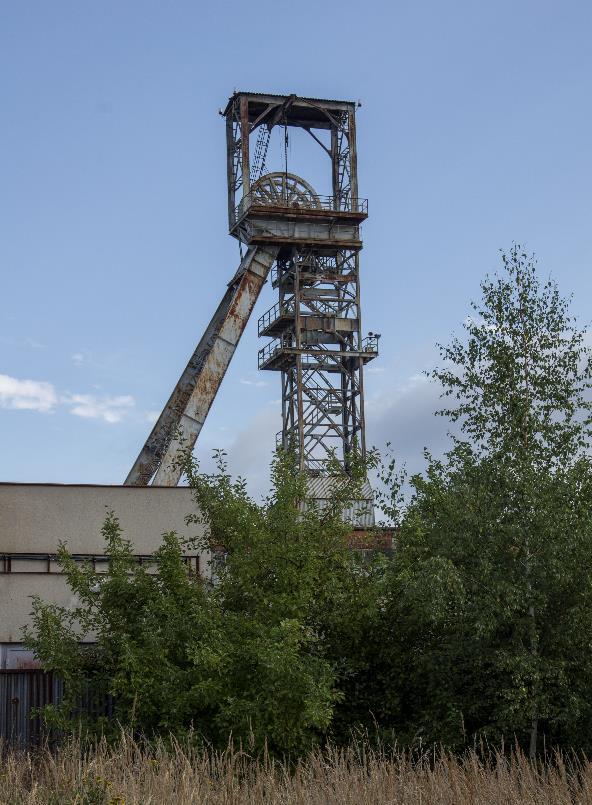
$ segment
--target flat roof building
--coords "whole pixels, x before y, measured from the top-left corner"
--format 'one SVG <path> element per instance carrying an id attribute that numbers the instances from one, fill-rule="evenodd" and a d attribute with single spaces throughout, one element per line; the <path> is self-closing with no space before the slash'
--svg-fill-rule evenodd
<path id="1" fill-rule="evenodd" d="M 174 531 L 186 539 L 203 535 L 204 526 L 197 524 L 186 525 L 185 518 L 197 510 L 189 487 L 76 485 L 0 483 L 0 670 L 38 667 L 34 657 L 22 646 L 22 628 L 31 623 L 32 595 L 65 607 L 74 606 L 75 602 L 55 558 L 59 543 L 64 542 L 76 559 L 91 561 L 98 570 L 106 566 L 104 542 L 101 531 L 107 512 L 112 509 L 119 519 L 125 538 L 130 540 L 139 561 L 147 560 L 161 544 L 161 537 L 164 532 Z M 196 572 L 207 572 L 209 557 L 195 548 L 187 548 L 186 561 Z"/>

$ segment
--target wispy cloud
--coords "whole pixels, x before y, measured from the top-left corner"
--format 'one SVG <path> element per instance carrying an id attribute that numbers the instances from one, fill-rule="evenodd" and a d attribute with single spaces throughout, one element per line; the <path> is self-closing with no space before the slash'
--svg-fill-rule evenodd
<path id="1" fill-rule="evenodd" d="M 87 419 L 100 419 L 110 424 L 119 423 L 129 410 L 135 406 L 135 399 L 129 395 L 97 397 L 96 395 L 84 394 L 68 394 L 61 398 L 61 402 L 69 406 L 71 414 Z"/>
<path id="2" fill-rule="evenodd" d="M 265 381 L 260 380 L 256 381 L 246 379 L 242 379 L 241 378 L 240 383 L 244 385 L 258 387 L 264 387 L 268 385 L 269 384 Z"/>
<path id="3" fill-rule="evenodd" d="M 58 402 L 58 396 L 53 385 L 48 382 L 20 379 L 0 374 L 0 407 L 9 409 L 30 410 L 42 412 L 50 412 Z"/>
<path id="4" fill-rule="evenodd" d="M 80 366 L 85 362 L 85 358 L 84 354 L 80 352 L 77 352 L 71 355 L 72 363 L 76 366 Z"/>
<path id="5" fill-rule="evenodd" d="M 157 420 L 161 412 L 156 410 L 145 411 L 144 417 L 145 421 L 150 424 L 154 424 Z"/>
<path id="6" fill-rule="evenodd" d="M 117 396 L 75 393 L 59 394 L 54 385 L 50 382 L 16 378 L 0 373 L 0 409 L 28 410 L 43 413 L 51 413 L 59 407 L 67 409 L 72 415 L 88 419 L 98 419 L 110 424 L 119 423 L 135 404 L 135 399 L 130 395 L 121 395 Z"/>

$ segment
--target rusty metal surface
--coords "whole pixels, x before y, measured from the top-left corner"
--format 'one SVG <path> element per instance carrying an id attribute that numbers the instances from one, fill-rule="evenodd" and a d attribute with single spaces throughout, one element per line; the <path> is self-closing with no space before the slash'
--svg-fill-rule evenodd
<path id="1" fill-rule="evenodd" d="M 347 112 L 356 108 L 357 102 L 353 101 L 334 99 L 328 99 L 290 95 L 279 95 L 246 91 L 237 91 L 230 97 L 222 114 L 227 115 L 237 101 L 245 97 L 250 103 L 251 117 L 255 120 L 267 106 L 273 107 L 270 111 L 289 102 L 291 106 L 285 111 L 293 117 L 297 117 L 299 110 L 303 107 L 311 107 L 321 115 L 323 110 Z"/>
<path id="2" fill-rule="evenodd" d="M 43 737 L 43 727 L 41 717 L 32 714 L 33 709 L 57 702 L 62 698 L 63 685 L 53 674 L 37 670 L 16 670 L 12 671 L 0 671 L 0 738 L 13 746 L 24 747 L 39 743 Z"/>
<path id="3" fill-rule="evenodd" d="M 177 484 L 182 473 L 175 460 L 180 448 L 192 449 L 203 425 L 264 283 L 277 253 L 277 249 L 270 249 L 250 249 L 246 259 L 248 261 L 221 327 L 215 336 L 213 342 L 204 359 L 192 393 L 186 404 L 178 427 L 179 433 L 177 437 L 172 439 L 167 447 L 153 481 L 155 485 L 173 486 Z"/>
<path id="4" fill-rule="evenodd" d="M 161 460 L 167 445 L 176 429 L 188 401 L 192 393 L 206 353 L 230 306 L 235 290 L 229 286 L 219 305 L 165 406 L 162 411 L 125 481 L 124 485 L 141 486 L 148 485 Z"/>
<path id="5" fill-rule="evenodd" d="M 298 448 L 301 466 L 314 476 L 327 471 L 330 456 L 336 455 L 347 472 L 354 449 L 365 452 L 363 365 L 377 356 L 377 337 L 363 338 L 359 282 L 360 226 L 368 214 L 367 200 L 358 198 L 355 102 L 261 93 L 234 92 L 223 113 L 226 119 L 229 232 L 248 248 L 245 260 L 125 483 L 175 485 L 182 474 L 174 461 L 180 447 L 193 447 L 273 261 L 278 259 L 273 284 L 279 295 L 278 316 L 267 315 L 259 333 L 279 338 L 260 351 L 259 368 L 282 370 L 282 445 Z M 319 197 L 308 182 L 288 170 L 288 127 L 305 129 L 330 158 L 332 196 Z M 284 128 L 284 170 L 266 168 L 270 132 L 278 125 Z M 373 518 L 366 501 L 360 512 L 351 511 L 365 528 Z M 249 138 L 255 131 L 257 140 L 253 154 Z"/>
<path id="6" fill-rule="evenodd" d="M 231 98 L 243 95 L 253 98 L 273 99 L 275 101 L 280 102 L 291 97 L 295 98 L 297 102 L 309 102 L 333 104 L 337 104 L 340 108 L 355 107 L 358 102 L 341 99 L 334 99 L 322 98 L 311 96 L 292 96 L 285 94 L 274 94 L 258 92 L 254 92 L 247 90 L 237 90 Z"/>
<path id="7" fill-rule="evenodd" d="M 286 203 L 281 197 L 274 202 L 270 199 L 265 199 L 259 194 L 251 193 L 241 199 L 235 210 L 235 218 L 238 223 L 247 215 L 305 218 L 328 218 L 332 220 L 350 220 L 360 223 L 368 217 L 368 200 L 355 198 L 347 200 L 347 209 L 337 207 L 337 198 L 333 196 L 315 196 L 314 204 L 306 201 L 302 204 Z"/>
<path id="8" fill-rule="evenodd" d="M 21 643 L 4 642 L 6 643 L 0 643 L 0 670 L 17 670 L 40 669 L 41 666 L 33 651 L 29 650 Z"/>
<path id="9" fill-rule="evenodd" d="M 239 106 L 241 111 L 241 127 L 233 129 L 233 136 L 244 144 L 257 126 L 284 126 L 285 135 L 284 172 L 272 170 L 249 186 L 243 182 L 241 198 L 232 197 L 236 205 L 230 232 L 246 245 L 275 243 L 281 246 L 272 283 L 279 293 L 278 304 L 261 317 L 259 335 L 275 338 L 259 351 L 259 368 L 280 371 L 282 391 L 282 448 L 297 448 L 301 468 L 313 476 L 328 474 L 334 456 L 348 472 L 354 450 L 365 454 L 363 366 L 378 354 L 378 336 L 363 337 L 359 278 L 360 226 L 367 216 L 367 202 L 358 196 L 355 103 L 235 92 L 226 109 L 227 119 L 235 119 Z M 303 127 L 330 158 L 332 196 L 320 197 L 306 181 L 288 171 L 288 127 Z M 367 527 L 373 523 L 373 508 L 367 500 L 355 502 L 347 515 L 359 526 Z M 314 132 L 315 128 L 330 130 L 330 145 Z M 235 164 L 231 184 L 237 187 L 239 166 Z M 229 141 L 229 149 L 235 149 L 235 141 Z"/>
<path id="10" fill-rule="evenodd" d="M 262 336 L 277 338 L 259 351 L 259 368 L 282 371 L 282 446 L 296 446 L 302 468 L 314 474 L 326 471 L 329 455 L 336 455 L 347 470 L 353 449 L 365 452 L 363 366 L 378 355 L 377 336 L 363 337 L 359 278 L 360 226 L 368 214 L 367 202 L 358 196 L 355 102 L 236 92 L 225 109 L 227 124 L 232 123 L 232 135 L 228 141 L 229 188 L 241 190 L 239 197 L 233 189 L 234 210 L 229 231 L 245 245 L 280 246 L 273 286 L 279 291 L 278 316 L 267 315 L 259 329 Z M 303 127 L 330 158 L 332 196 L 322 197 L 303 179 L 288 171 L 288 127 Z M 249 137 L 259 127 L 284 126 L 285 150 L 283 172 L 268 166 L 265 176 L 255 171 L 250 185 L 238 151 L 247 158 Z M 330 143 L 313 133 L 315 128 L 330 130 Z M 260 152 L 269 136 L 259 130 Z"/>
<path id="11" fill-rule="evenodd" d="M 51 736 L 36 710 L 50 704 L 60 704 L 64 694 L 64 684 L 54 673 L 41 670 L 19 670 L 0 670 L 0 741 L 14 747 L 25 748 L 38 745 Z M 106 692 L 98 692 L 86 686 L 76 704 L 76 712 L 94 716 L 104 716 L 111 719 L 114 714 L 114 698 Z"/>
<path id="12" fill-rule="evenodd" d="M 175 461 L 180 446 L 193 447 L 230 362 L 259 293 L 277 253 L 277 248 L 262 249 L 250 247 L 226 293 L 137 459 L 125 482 L 126 485 L 147 485 L 154 476 L 153 485 L 176 486 L 182 474 Z"/>

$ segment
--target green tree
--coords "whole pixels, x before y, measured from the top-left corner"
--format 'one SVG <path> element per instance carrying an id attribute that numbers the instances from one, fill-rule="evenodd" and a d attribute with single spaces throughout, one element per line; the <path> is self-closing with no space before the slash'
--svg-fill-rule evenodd
<path id="1" fill-rule="evenodd" d="M 465 324 L 466 338 L 439 348 L 444 364 L 433 373 L 450 405 L 440 413 L 458 425 L 452 448 L 442 461 L 428 457 L 427 473 L 412 478 L 412 500 L 402 515 L 395 562 L 390 575 L 386 621 L 398 623 L 399 636 L 409 648 L 407 654 L 395 649 L 396 639 L 387 643 L 397 672 L 393 686 L 402 705 L 397 726 L 410 738 L 416 730 L 427 738 L 459 746 L 479 732 L 497 738 L 518 736 L 534 756 L 542 728 L 550 740 L 589 746 L 592 613 L 592 527 L 591 510 L 592 474 L 588 451 L 590 432 L 590 353 L 555 283 L 538 279 L 534 260 L 515 245 L 503 259 L 503 272 L 482 282 L 482 299 Z M 392 466 L 384 473 L 396 493 Z"/>
<path id="2" fill-rule="evenodd" d="M 58 558 L 79 605 L 70 610 L 35 600 L 33 628 L 26 638 L 45 666 L 64 678 L 66 697 L 61 708 L 51 708 L 47 715 L 64 728 L 80 721 L 78 702 L 90 690 L 99 700 L 107 691 L 114 697 L 116 722 L 145 734 L 182 734 L 190 730 L 217 746 L 224 746 L 230 738 L 280 753 L 302 753 L 329 732 L 336 706 L 345 699 L 339 685 L 351 668 L 339 645 L 339 636 L 352 631 L 344 625 L 359 600 L 364 575 L 348 548 L 349 527 L 340 518 L 345 502 L 357 496 L 362 471 L 336 479 L 330 504 L 321 511 L 307 498 L 306 481 L 290 455 L 277 455 L 272 466 L 273 491 L 261 505 L 249 498 L 243 481 L 230 478 L 223 454 L 219 454 L 216 472 L 204 475 L 189 455 L 184 457 L 185 470 L 200 513 L 189 517 L 189 522 L 204 521 L 206 535 L 198 545 L 225 557 L 214 566 L 218 582 L 213 586 L 188 571 L 183 561 L 183 547 L 175 534 L 165 534 L 151 568 L 134 562 L 132 545 L 124 539 L 116 515 L 109 514 L 103 530 L 110 569 L 102 574 L 75 562 L 62 545 Z M 89 729 L 109 730 L 114 723 L 95 717 L 86 719 Z M 92 646 L 80 644 L 81 636 L 93 638 Z M 361 639 L 360 615 L 357 611 L 357 639 Z"/>
<path id="3" fill-rule="evenodd" d="M 376 613 L 380 575 L 348 547 L 352 526 L 343 520 L 342 511 L 353 500 L 360 499 L 361 487 L 373 458 L 363 462 L 357 453 L 352 455 L 347 476 L 336 461 L 330 469 L 332 479 L 325 506 L 320 510 L 317 502 L 309 497 L 306 475 L 300 472 L 294 455 L 279 453 L 272 462 L 272 492 L 262 505 L 257 505 L 247 495 L 244 481 L 230 479 L 222 453 L 215 473 L 203 475 L 190 457 L 185 457 L 185 471 L 196 495 L 199 517 L 207 526 L 208 548 L 224 545 L 225 558 L 213 596 L 220 611 L 236 624 L 237 652 L 242 652 L 240 637 L 254 628 L 270 630 L 270 642 L 274 642 L 276 630 L 288 627 L 301 636 L 303 654 L 312 667 L 322 669 L 310 683 L 317 692 L 327 691 L 318 711 L 318 733 L 345 741 L 364 708 L 359 696 L 367 677 L 368 661 L 365 656 L 370 624 Z M 269 708 L 270 718 L 286 718 L 289 711 L 260 686 L 261 670 L 253 665 L 253 685 L 257 692 L 257 706 Z M 292 681 L 284 680 L 285 695 L 294 687 Z M 256 631 L 252 636 L 255 644 L 261 639 Z"/>

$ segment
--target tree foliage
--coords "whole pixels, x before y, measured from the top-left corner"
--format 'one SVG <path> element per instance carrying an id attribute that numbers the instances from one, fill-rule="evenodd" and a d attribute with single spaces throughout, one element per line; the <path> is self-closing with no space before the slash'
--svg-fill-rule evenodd
<path id="1" fill-rule="evenodd" d="M 502 273 L 482 282 L 482 300 L 465 324 L 466 336 L 440 348 L 443 365 L 432 373 L 453 405 L 439 412 L 461 426 L 451 449 L 441 461 L 428 456 L 427 473 L 412 478 L 412 499 L 402 516 L 396 555 L 390 574 L 390 618 L 404 631 L 409 649 L 403 658 L 396 648 L 393 663 L 402 661 L 401 687 L 406 701 L 400 723 L 421 731 L 425 738 L 460 746 L 477 734 L 520 739 L 534 755 L 543 733 L 548 740 L 589 746 L 592 612 L 592 547 L 590 437 L 590 369 L 588 349 L 553 281 L 540 282 L 533 261 L 516 245 L 503 259 Z"/>
<path id="2" fill-rule="evenodd" d="M 435 742 L 459 750 L 479 738 L 517 740 L 534 755 L 544 742 L 592 750 L 592 469 L 589 449 L 591 372 L 588 347 L 554 281 L 539 279 L 533 259 L 517 246 L 502 256 L 501 272 L 483 281 L 481 299 L 465 322 L 465 335 L 440 348 L 442 364 L 431 375 L 442 386 L 445 408 L 439 413 L 457 426 L 450 450 L 440 459 L 426 453 L 427 471 L 410 478 L 411 496 L 405 496 L 396 460 L 382 465 L 380 504 L 396 528 L 394 556 L 365 562 L 348 548 L 349 526 L 341 521 L 344 505 L 355 498 L 369 467 L 354 456 L 350 476 L 337 474 L 329 505 L 320 511 L 308 497 L 306 481 L 290 454 L 274 458 L 270 496 L 260 504 L 249 498 L 244 481 L 231 479 L 222 453 L 214 473 L 203 474 L 190 456 L 181 457 L 199 511 L 188 522 L 203 521 L 206 535 L 198 545 L 214 554 L 223 545 L 225 561 L 215 563 L 215 585 L 188 573 L 182 559 L 183 546 L 175 534 L 166 534 L 150 568 L 137 564 L 112 512 L 103 527 L 110 572 L 103 574 L 75 563 L 62 546 L 59 559 L 79 603 L 73 611 L 35 601 L 34 628 L 28 638 L 44 664 L 64 677 L 68 696 L 54 717 L 70 725 L 86 689 L 113 694 L 118 721 L 144 734 L 189 732 L 220 747 L 231 737 L 279 753 L 299 754 L 327 737 L 343 742 L 360 728 L 405 745 Z M 92 646 L 79 644 L 81 634 L 95 638 Z M 94 717 L 92 727 L 103 730 L 108 724 Z"/>
<path id="3" fill-rule="evenodd" d="M 281 753 L 300 753 L 328 733 L 335 710 L 344 697 L 337 680 L 348 673 L 348 663 L 339 650 L 339 636 L 347 633 L 350 644 L 361 638 L 361 610 L 354 612 L 362 591 L 360 564 L 347 548 L 348 528 L 339 516 L 346 502 L 359 496 L 360 470 L 336 483 L 329 505 L 320 511 L 307 497 L 306 481 L 290 455 L 277 455 L 273 463 L 273 491 L 261 505 L 249 498 L 244 481 L 230 478 L 222 452 L 215 473 L 203 474 L 190 456 L 184 456 L 186 473 L 201 514 L 189 516 L 188 522 L 204 521 L 206 535 L 197 546 L 215 554 L 224 549 L 224 563 L 214 562 L 215 585 L 187 572 L 179 537 L 167 533 L 151 567 L 137 564 L 114 513 L 109 513 L 103 531 L 110 570 L 105 575 L 75 562 L 62 545 L 58 559 L 79 604 L 71 610 L 35 600 L 34 625 L 27 639 L 45 666 L 63 677 L 67 694 L 61 708 L 52 708 L 45 714 L 63 727 L 72 726 L 80 716 L 78 704 L 89 688 L 100 698 L 107 691 L 114 697 L 116 722 L 145 734 L 194 732 L 196 736 L 217 746 L 225 746 L 230 737 Z M 86 725 L 95 729 L 110 729 L 106 719 L 94 718 Z M 80 644 L 81 635 L 94 641 L 91 646 Z M 349 629 L 358 620 L 356 633 Z"/>

